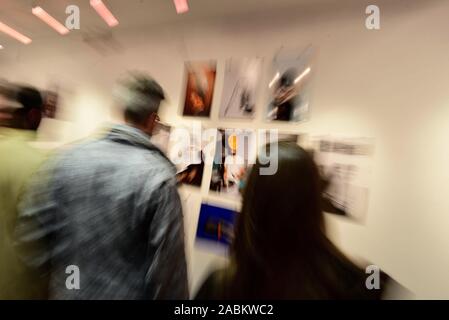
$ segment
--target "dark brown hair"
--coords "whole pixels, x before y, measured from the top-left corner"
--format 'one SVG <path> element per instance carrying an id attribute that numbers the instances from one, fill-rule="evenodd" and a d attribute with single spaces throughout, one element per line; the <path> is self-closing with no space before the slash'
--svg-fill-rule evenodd
<path id="1" fill-rule="evenodd" d="M 258 162 L 253 166 L 245 188 L 242 209 L 237 221 L 234 240 L 231 251 L 231 263 L 226 273 L 228 286 L 227 298 L 240 299 L 277 299 L 340 298 L 349 293 L 344 291 L 345 285 L 341 283 L 340 274 L 351 284 L 356 283 L 362 287 L 365 283 L 358 278 L 365 274 L 340 252 L 326 237 L 321 206 L 321 192 L 319 172 L 310 154 L 293 142 L 279 142 L 278 147 L 278 171 L 273 175 L 259 175 L 262 165 Z"/>

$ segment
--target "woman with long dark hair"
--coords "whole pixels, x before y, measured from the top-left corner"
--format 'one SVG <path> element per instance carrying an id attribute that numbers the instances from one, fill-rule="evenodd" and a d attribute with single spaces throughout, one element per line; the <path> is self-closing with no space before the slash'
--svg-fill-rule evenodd
<path id="1" fill-rule="evenodd" d="M 211 274 L 200 289 L 196 299 L 375 299 L 381 297 L 382 290 L 369 290 L 365 286 L 367 274 L 337 249 L 326 237 L 321 204 L 321 189 L 319 172 L 311 156 L 303 149 L 294 143 L 288 142 L 278 142 L 278 171 L 273 175 L 260 175 L 259 170 L 262 166 L 258 161 L 253 167 L 244 190 L 242 209 L 236 224 L 235 237 L 231 250 L 231 258 L 228 267 Z M 383 273 L 381 279 L 381 289 L 386 279 Z"/>

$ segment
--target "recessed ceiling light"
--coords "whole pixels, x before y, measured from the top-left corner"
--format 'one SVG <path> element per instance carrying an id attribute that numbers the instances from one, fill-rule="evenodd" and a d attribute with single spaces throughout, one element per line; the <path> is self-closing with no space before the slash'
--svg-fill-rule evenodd
<path id="1" fill-rule="evenodd" d="M 0 31 L 21 42 L 24 44 L 28 44 L 32 42 L 32 40 L 24 35 L 5 24 L 1 22 L 0 23 Z"/>
<path id="2" fill-rule="evenodd" d="M 114 27 L 118 25 L 119 23 L 118 21 L 106 6 L 101 0 L 90 0 L 90 4 L 96 11 L 105 21 L 110 27 Z"/>
<path id="3" fill-rule="evenodd" d="M 68 29 L 58 21 L 50 15 L 43 9 L 41 7 L 37 6 L 32 9 L 32 13 L 36 16 L 55 30 L 62 35 L 69 33 L 69 29 Z"/>
<path id="4" fill-rule="evenodd" d="M 188 3 L 187 0 L 174 0 L 174 2 L 176 9 L 177 13 L 180 14 L 184 13 L 188 11 L 189 11 Z"/>

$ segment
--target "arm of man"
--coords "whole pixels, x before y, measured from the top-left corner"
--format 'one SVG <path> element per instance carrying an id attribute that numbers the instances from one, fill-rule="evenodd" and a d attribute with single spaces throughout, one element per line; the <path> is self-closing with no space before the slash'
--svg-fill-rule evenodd
<path id="1" fill-rule="evenodd" d="M 14 244 L 16 251 L 18 257 L 27 268 L 33 277 L 29 284 L 29 291 L 34 293 L 38 299 L 46 299 L 48 295 L 49 269 L 52 255 L 52 250 L 50 247 L 52 234 L 60 227 L 54 223 L 54 219 L 57 208 L 56 200 L 53 195 L 53 187 L 50 183 L 52 176 L 50 169 L 50 164 L 46 162 L 33 176 L 30 182 L 22 194 L 18 207 L 18 213 L 14 231 Z"/>
<path id="2" fill-rule="evenodd" d="M 151 223 L 149 233 L 149 247 L 153 253 L 152 254 L 151 264 L 145 278 L 146 284 L 148 289 L 151 294 L 151 299 L 188 299 L 189 295 L 187 273 L 184 238 L 184 226 L 181 203 L 179 195 L 177 191 L 175 179 L 171 179 L 162 184 L 154 194 L 154 196 L 151 200 L 154 204 L 155 211 Z"/>
<path id="3" fill-rule="evenodd" d="M 41 276 L 46 276 L 48 272 L 48 267 L 51 259 L 52 251 L 49 246 L 52 234 L 59 229 L 63 225 L 55 223 L 55 215 L 57 211 L 57 204 L 54 195 L 55 186 L 52 181 L 54 176 L 51 163 L 45 163 L 32 178 L 21 198 L 18 208 L 18 215 L 14 235 L 14 243 L 20 258 L 28 267 L 37 270 Z"/>

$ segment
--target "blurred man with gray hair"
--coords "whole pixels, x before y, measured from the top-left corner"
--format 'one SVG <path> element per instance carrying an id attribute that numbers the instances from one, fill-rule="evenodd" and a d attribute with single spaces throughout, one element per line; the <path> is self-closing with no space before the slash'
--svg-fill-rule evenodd
<path id="1" fill-rule="evenodd" d="M 44 169 L 22 203 L 20 214 L 20 222 L 16 230 L 17 243 L 19 247 L 33 247 L 34 242 L 46 241 L 47 246 L 23 257 L 30 266 L 49 274 L 49 295 L 51 299 L 188 299 L 188 290 L 182 209 L 176 185 L 175 168 L 159 149 L 149 141 L 158 120 L 157 112 L 161 101 L 165 98 L 161 86 L 153 79 L 141 74 L 134 74 L 129 79 L 122 81 L 116 93 L 123 106 L 126 124 L 114 126 L 101 138 L 77 144 L 60 154 Z"/>

